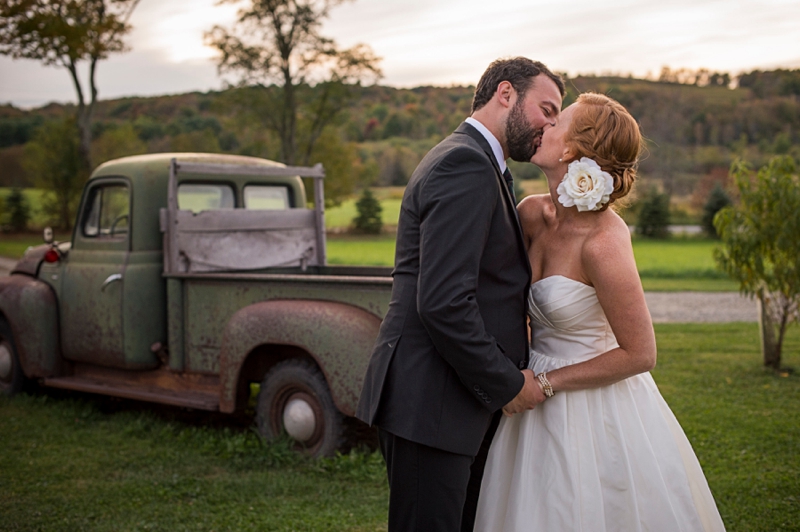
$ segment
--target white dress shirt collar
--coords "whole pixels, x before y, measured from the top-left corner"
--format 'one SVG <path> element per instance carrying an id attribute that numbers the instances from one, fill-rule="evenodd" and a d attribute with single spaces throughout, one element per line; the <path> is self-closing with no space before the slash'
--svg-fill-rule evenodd
<path id="1" fill-rule="evenodd" d="M 499 142 L 493 134 L 480 122 L 472 117 L 467 117 L 465 122 L 473 126 L 483 135 L 490 145 L 499 166 L 501 174 L 505 172 L 507 165 L 504 157 L 502 148 Z"/>

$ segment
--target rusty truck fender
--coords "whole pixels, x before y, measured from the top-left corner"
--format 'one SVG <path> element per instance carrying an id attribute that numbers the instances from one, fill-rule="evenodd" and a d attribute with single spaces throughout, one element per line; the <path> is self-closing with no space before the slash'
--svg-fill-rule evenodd
<path id="1" fill-rule="evenodd" d="M 324 374 L 337 408 L 345 415 L 354 415 L 370 353 L 377 337 L 381 321 L 379 317 L 361 308 L 337 302 L 310 300 L 272 300 L 251 305 L 238 310 L 225 326 L 220 355 L 220 411 L 230 413 L 237 408 L 237 387 L 240 383 L 241 370 L 247 358 L 261 346 L 269 345 L 298 347 L 312 357 Z"/>
<path id="2" fill-rule="evenodd" d="M 0 278 L 0 312 L 9 324 L 14 337 L 14 341 L 23 371 L 26 377 L 33 378 L 54 376 L 59 373 L 61 359 L 60 352 L 58 310 L 56 297 L 51 287 L 45 283 L 27 275 L 13 274 L 9 276 Z"/>

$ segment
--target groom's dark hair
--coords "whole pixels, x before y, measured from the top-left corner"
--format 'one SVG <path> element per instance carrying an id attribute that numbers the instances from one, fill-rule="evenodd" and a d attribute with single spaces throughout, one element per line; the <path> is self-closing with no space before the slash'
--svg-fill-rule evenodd
<path id="1" fill-rule="evenodd" d="M 565 86 L 561 77 L 553 73 L 543 63 L 523 57 L 516 57 L 509 59 L 498 59 L 491 63 L 480 79 L 476 88 L 472 104 L 472 113 L 481 108 L 489 102 L 495 93 L 500 82 L 508 81 L 522 98 L 532 84 L 535 77 L 543 74 L 553 80 L 563 97 L 565 93 Z"/>

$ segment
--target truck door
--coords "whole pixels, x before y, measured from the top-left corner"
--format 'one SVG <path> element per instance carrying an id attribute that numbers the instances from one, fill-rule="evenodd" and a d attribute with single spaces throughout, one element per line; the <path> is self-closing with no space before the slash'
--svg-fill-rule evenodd
<path id="1" fill-rule="evenodd" d="M 123 178 L 109 178 L 94 181 L 84 195 L 73 238 L 73 243 L 64 268 L 61 303 L 61 329 L 63 354 L 66 359 L 114 367 L 125 367 L 122 311 L 124 275 L 130 247 L 130 207 L 131 197 L 129 183 Z"/>

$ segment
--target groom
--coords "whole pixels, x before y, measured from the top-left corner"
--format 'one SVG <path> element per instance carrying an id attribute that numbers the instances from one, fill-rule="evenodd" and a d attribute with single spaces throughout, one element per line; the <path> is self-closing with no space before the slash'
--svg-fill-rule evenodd
<path id="1" fill-rule="evenodd" d="M 516 213 L 512 182 L 505 158 L 528 162 L 540 143 L 543 130 L 553 125 L 560 109 L 564 83 L 542 64 L 522 57 L 492 62 L 479 81 L 473 101 L 472 116 L 426 155 L 412 176 L 404 194 L 398 228 L 392 297 L 373 351 L 357 411 L 357 418 L 378 427 L 380 445 L 387 467 L 390 488 L 389 531 L 457 532 L 463 524 L 470 529 L 482 471 L 481 458 L 476 461 L 477 476 L 470 484 L 470 471 L 491 423 L 503 407 L 509 414 L 531 409 L 545 398 L 527 366 L 526 296 L 531 274 L 523 237 Z M 466 509 L 468 483 L 473 487 Z"/>

